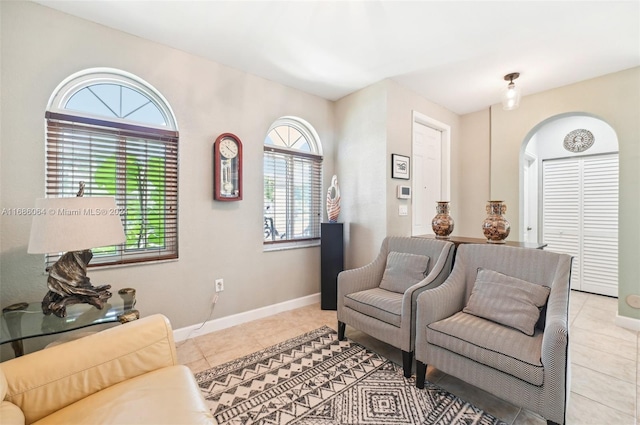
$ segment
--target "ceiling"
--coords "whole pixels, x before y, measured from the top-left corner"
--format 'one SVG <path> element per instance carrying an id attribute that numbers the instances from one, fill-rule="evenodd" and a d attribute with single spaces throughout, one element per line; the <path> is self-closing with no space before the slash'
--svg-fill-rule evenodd
<path id="1" fill-rule="evenodd" d="M 640 65 L 640 0 L 614 1 L 401 1 L 394 0 L 344 1 L 77 1 L 41 0 L 37 3 L 188 52 L 330 100 L 335 100 L 383 79 L 390 78 L 433 102 L 459 114 L 473 112 L 500 102 L 500 92 L 507 86 L 502 76 L 511 72 L 521 72 L 516 84 L 525 96 Z"/>

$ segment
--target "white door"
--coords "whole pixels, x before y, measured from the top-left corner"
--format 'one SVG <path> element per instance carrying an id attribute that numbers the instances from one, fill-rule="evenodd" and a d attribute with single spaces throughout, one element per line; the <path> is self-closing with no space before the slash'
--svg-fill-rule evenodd
<path id="1" fill-rule="evenodd" d="M 585 157 L 543 161 L 543 241 L 548 244 L 547 250 L 567 253 L 574 256 L 571 283 L 573 289 L 617 297 L 618 266 L 618 153 Z"/>
<path id="2" fill-rule="evenodd" d="M 537 243 L 538 239 L 538 187 L 538 173 L 537 171 L 538 163 L 535 157 L 525 154 L 523 173 L 523 197 L 524 203 L 523 208 L 524 238 L 524 242 L 528 242 Z"/>
<path id="3" fill-rule="evenodd" d="M 412 198 L 412 235 L 434 234 L 430 223 L 436 214 L 437 201 L 446 200 L 442 198 L 442 132 L 414 121 L 413 131 L 412 164 L 413 193 Z"/>

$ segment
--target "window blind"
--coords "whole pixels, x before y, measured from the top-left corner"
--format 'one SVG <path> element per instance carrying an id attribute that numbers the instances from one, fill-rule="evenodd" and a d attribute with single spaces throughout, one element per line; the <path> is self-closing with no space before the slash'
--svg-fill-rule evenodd
<path id="1" fill-rule="evenodd" d="M 92 249 L 94 256 L 89 266 L 122 264 L 178 258 L 178 132 L 56 113 L 46 112 L 47 135 L 46 140 L 46 197 L 65 197 L 76 196 L 80 181 L 85 181 L 85 196 L 114 196 L 125 231 L 126 240 L 122 245 L 107 247 L 97 247 Z M 46 266 L 50 267 L 63 253 L 46 255 Z"/>
<path id="2" fill-rule="evenodd" d="M 265 197 L 264 230 L 265 244 L 284 243 L 294 241 L 320 239 L 320 230 L 322 198 L 321 189 L 322 157 L 317 155 L 291 151 L 270 146 L 264 146 L 264 191 Z"/>

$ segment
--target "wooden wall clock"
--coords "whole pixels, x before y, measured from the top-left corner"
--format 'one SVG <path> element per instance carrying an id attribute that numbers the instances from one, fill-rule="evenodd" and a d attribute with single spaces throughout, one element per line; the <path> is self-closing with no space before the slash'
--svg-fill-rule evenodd
<path id="1" fill-rule="evenodd" d="M 222 133 L 216 140 L 214 144 L 214 199 L 220 201 L 235 201 L 242 200 L 242 144 L 239 138 L 233 134 L 229 133 Z"/>

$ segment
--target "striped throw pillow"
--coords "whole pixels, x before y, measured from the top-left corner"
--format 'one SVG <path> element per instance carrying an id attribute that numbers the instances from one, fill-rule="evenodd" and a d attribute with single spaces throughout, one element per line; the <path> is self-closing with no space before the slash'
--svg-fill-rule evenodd
<path id="1" fill-rule="evenodd" d="M 546 304 L 550 291 L 549 287 L 533 283 L 490 270 L 479 268 L 469 301 L 462 311 L 464 312 L 514 328 L 530 336 L 534 335 L 534 329 L 539 318 L 542 307 Z"/>

